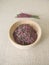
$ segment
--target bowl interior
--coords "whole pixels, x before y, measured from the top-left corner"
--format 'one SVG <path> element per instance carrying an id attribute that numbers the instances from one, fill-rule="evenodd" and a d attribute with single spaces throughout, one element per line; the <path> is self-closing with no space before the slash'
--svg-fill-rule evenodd
<path id="1" fill-rule="evenodd" d="M 41 30 L 39 26 L 36 22 L 32 21 L 24 20 L 20 20 L 22 21 L 19 21 L 13 24 L 10 28 L 9 34 L 10 38 L 14 44 L 15 43 L 16 43 L 13 37 L 13 33 L 14 31 L 19 25 L 24 24 L 30 24 L 36 31 L 38 36 L 37 37 L 36 41 L 33 43 L 36 43 L 39 39 L 41 35 Z M 18 44 L 18 43 L 17 42 L 17 44 Z"/>

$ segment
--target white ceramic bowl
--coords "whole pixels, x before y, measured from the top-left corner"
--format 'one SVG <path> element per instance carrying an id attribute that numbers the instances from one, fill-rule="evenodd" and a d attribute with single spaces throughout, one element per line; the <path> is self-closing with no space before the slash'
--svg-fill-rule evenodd
<path id="1" fill-rule="evenodd" d="M 39 23 L 38 25 L 35 21 L 29 20 L 17 20 L 19 21 L 15 21 L 17 22 L 12 25 L 11 26 L 9 30 L 9 39 L 11 42 L 12 43 L 18 48 L 22 49 L 26 49 L 32 47 L 30 46 L 34 46 L 40 39 L 41 35 L 41 29 L 39 25 Z M 22 24 L 30 24 L 37 32 L 37 36 L 38 34 L 36 41 L 32 43 L 29 45 L 21 45 L 15 42 L 13 37 L 13 33 L 17 26 L 21 25 Z"/>

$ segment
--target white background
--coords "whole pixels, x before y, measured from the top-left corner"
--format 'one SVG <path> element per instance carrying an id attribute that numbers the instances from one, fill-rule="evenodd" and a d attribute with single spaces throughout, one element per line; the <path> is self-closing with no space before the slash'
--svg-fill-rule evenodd
<path id="1" fill-rule="evenodd" d="M 0 65 L 49 65 L 49 0 L 0 0 Z M 15 18 L 16 14 L 21 13 L 22 12 L 27 12 L 25 13 L 35 14 L 40 16 L 40 19 L 39 20 L 35 19 L 32 18 L 32 20 L 36 21 L 41 27 L 42 31 L 42 35 L 41 39 L 37 45 L 33 48 L 33 47 L 27 50 L 22 50 L 18 49 L 9 41 L 8 34 L 9 26 L 15 22 L 16 22 L 17 18 Z"/>

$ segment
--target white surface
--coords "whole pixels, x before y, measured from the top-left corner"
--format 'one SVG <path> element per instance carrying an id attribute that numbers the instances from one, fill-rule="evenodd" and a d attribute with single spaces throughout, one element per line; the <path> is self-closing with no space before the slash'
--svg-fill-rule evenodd
<path id="1" fill-rule="evenodd" d="M 49 0 L 0 0 L 0 65 L 49 65 Z M 15 45 L 11 45 L 13 44 L 9 41 L 8 36 L 8 30 L 10 25 L 14 23 L 17 19 L 13 17 L 15 17 L 17 13 L 19 13 L 20 12 L 27 12 L 33 14 L 37 14 L 41 17 L 40 18 L 39 20 L 35 19 L 31 19 L 37 21 L 41 27 L 42 29 L 42 36 L 40 41 L 33 49 L 33 47 L 27 50 L 22 50 L 18 49 L 15 47 L 13 46 Z"/>

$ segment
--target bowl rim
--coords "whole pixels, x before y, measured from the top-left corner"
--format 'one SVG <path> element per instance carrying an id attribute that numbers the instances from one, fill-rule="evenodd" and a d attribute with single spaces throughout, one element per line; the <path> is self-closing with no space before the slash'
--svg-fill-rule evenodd
<path id="1" fill-rule="evenodd" d="M 12 44 L 13 43 L 16 47 L 20 46 L 18 47 L 28 47 L 33 46 L 40 40 L 42 32 L 41 33 L 41 28 L 37 22 L 32 20 L 17 20 L 17 21 L 13 23 L 13 24 L 9 26 L 8 37 Z M 23 21 L 21 22 L 26 21 L 30 21 L 36 25 L 38 27 L 39 31 L 39 38 L 37 35 L 37 40 L 34 42 L 28 45 L 22 45 L 15 42 L 11 39 L 10 34 L 10 30 L 14 24 L 16 24 L 20 22 Z M 20 23 L 20 25 L 21 25 L 21 24 Z"/>

